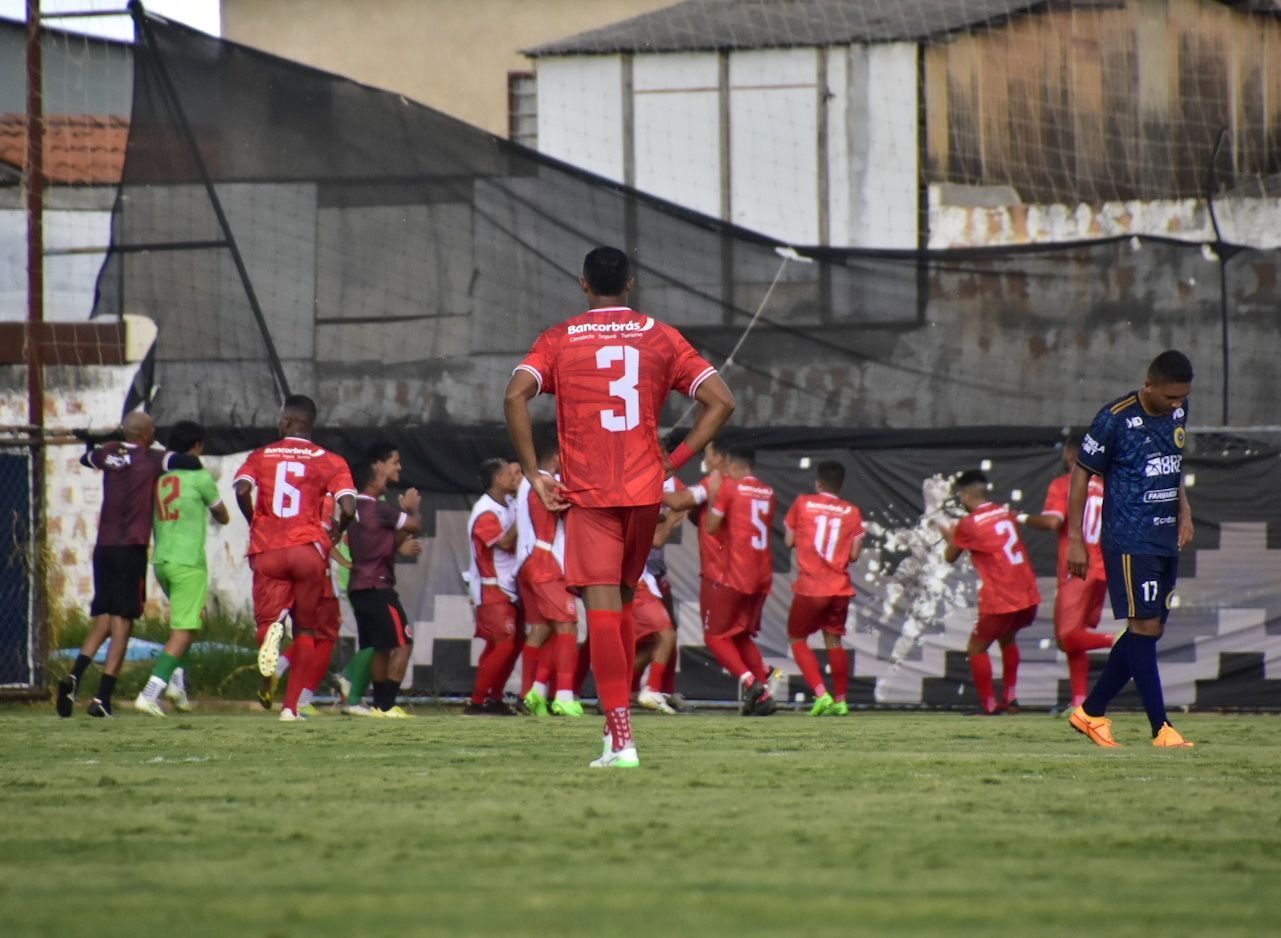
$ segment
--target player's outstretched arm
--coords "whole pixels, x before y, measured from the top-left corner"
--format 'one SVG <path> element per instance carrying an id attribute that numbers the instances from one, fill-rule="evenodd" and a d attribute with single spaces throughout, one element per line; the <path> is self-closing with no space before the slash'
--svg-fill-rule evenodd
<path id="1" fill-rule="evenodd" d="M 546 507 L 552 511 L 560 511 L 568 507 L 569 503 L 561 493 L 565 487 L 552 477 L 539 472 L 528 403 L 539 391 L 537 380 L 524 368 L 517 370 L 510 379 L 504 396 L 504 411 L 510 438 L 523 473 Z"/>
<path id="2" fill-rule="evenodd" d="M 719 375 L 713 373 L 699 385 L 695 394 L 695 400 L 702 406 L 694 424 L 682 443 L 670 455 L 670 470 L 674 471 L 695 454 L 699 453 L 710 442 L 732 414 L 735 408 L 735 402 L 731 391 Z"/>
<path id="3" fill-rule="evenodd" d="M 1032 514 L 1020 513 L 1017 518 L 1019 523 L 1035 529 L 1050 531 L 1058 531 L 1064 523 L 1063 517 L 1057 514 Z"/>
<path id="4" fill-rule="evenodd" d="M 1069 574 L 1084 579 L 1088 572 L 1088 556 L 1083 537 L 1083 517 L 1090 476 L 1090 472 L 1078 462 L 1072 470 L 1070 479 L 1067 517 L 1066 521 L 1068 529 L 1067 542 L 1067 563 Z"/>
<path id="5" fill-rule="evenodd" d="M 245 480 L 237 480 L 234 486 L 238 508 L 246 522 L 251 524 L 253 517 L 253 508 L 252 487 L 251 483 Z"/>

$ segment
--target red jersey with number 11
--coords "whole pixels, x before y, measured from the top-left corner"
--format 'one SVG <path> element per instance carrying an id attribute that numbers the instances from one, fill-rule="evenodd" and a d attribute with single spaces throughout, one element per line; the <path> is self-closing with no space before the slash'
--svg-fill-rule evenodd
<path id="1" fill-rule="evenodd" d="M 593 309 L 543 332 L 517 369 L 528 372 L 537 380 L 540 393 L 555 394 L 561 457 L 561 478 L 570 504 L 586 507 L 621 507 L 659 504 L 665 473 L 658 437 L 658 421 L 665 399 L 673 389 L 693 398 L 701 383 L 716 372 L 675 329 L 626 307 Z"/>
<path id="2" fill-rule="evenodd" d="M 798 573 L 793 589 L 794 594 L 823 597 L 856 595 L 848 570 L 854 547 L 864 535 L 861 513 L 857 507 L 829 493 L 803 494 L 793 503 L 784 520 L 785 526 L 794 533 Z"/>
<path id="3" fill-rule="evenodd" d="M 349 467 L 343 458 L 303 438 L 289 437 L 252 452 L 236 474 L 235 481 L 247 480 L 257 488 L 248 553 L 252 555 L 268 550 L 312 543 L 328 544 L 325 510 L 326 495 L 330 494 L 335 498 L 356 494 Z"/>
<path id="4" fill-rule="evenodd" d="M 979 611 L 981 615 L 1015 612 L 1038 604 L 1041 599 L 1034 572 L 1020 535 L 1015 515 L 1008 509 L 989 502 L 982 505 L 957 523 L 954 536 L 955 546 L 970 551 L 972 560 L 982 583 L 979 595 Z"/>

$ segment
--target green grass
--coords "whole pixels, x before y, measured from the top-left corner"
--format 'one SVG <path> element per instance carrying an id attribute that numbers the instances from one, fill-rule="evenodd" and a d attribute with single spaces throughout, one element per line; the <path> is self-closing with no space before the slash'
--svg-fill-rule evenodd
<path id="1" fill-rule="evenodd" d="M 861 714 L 842 719 L 744 719 L 722 715 L 636 719 L 643 769 L 605 772 L 586 768 L 599 746 L 599 720 L 468 719 L 426 707 L 418 720 L 392 723 L 329 716 L 292 727 L 246 711 L 191 714 L 161 721 L 124 713 L 112 721 L 58 720 L 49 707 L 0 709 L 0 792 L 5 848 L 0 858 L 0 932 L 7 936 L 202 935 L 253 936 L 776 936 L 859 935 L 984 936 L 1265 936 L 1281 932 L 1281 717 L 1182 715 L 1178 727 L 1201 744 L 1193 751 L 1157 751 L 1148 745 L 1145 718 L 1124 713 L 1114 727 L 1126 750 L 1099 751 L 1054 718 L 1030 714 L 991 720 L 927 714 Z"/>

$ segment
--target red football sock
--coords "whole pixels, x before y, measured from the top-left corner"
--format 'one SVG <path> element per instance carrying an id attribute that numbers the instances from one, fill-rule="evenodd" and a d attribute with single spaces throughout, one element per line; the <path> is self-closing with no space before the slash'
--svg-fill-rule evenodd
<path id="1" fill-rule="evenodd" d="M 290 670 L 283 708 L 297 712 L 298 699 L 307 682 L 312 667 L 315 647 L 314 637 L 312 633 L 299 631 L 292 646 L 295 650 L 293 662 Z"/>
<path id="2" fill-rule="evenodd" d="M 553 635 L 551 641 L 554 651 L 554 664 L 557 687 L 561 689 L 572 689 L 576 687 L 576 675 L 579 665 L 579 651 L 577 641 L 577 636 L 573 633 L 562 633 Z"/>
<path id="3" fill-rule="evenodd" d="M 994 712 L 996 705 L 993 678 L 993 672 L 990 657 L 985 651 L 976 655 L 970 655 L 969 659 L 973 678 L 980 700 L 982 708 L 988 712 Z"/>
<path id="4" fill-rule="evenodd" d="M 740 681 L 745 673 L 748 677 L 747 684 L 755 683 L 755 678 L 751 675 L 751 670 L 742 658 L 734 641 L 728 636 L 710 634 L 705 636 L 705 643 L 716 659 L 730 674 L 736 681 Z"/>
<path id="5" fill-rule="evenodd" d="M 526 643 L 521 654 L 521 685 L 520 696 L 524 697 L 530 690 L 534 682 L 542 648 L 533 646 Z"/>
<path id="6" fill-rule="evenodd" d="M 1074 651 L 1067 654 L 1068 665 L 1073 707 L 1080 706 L 1088 695 L 1089 657 L 1084 651 Z"/>
<path id="7" fill-rule="evenodd" d="M 618 751 L 633 743 L 630 722 L 630 710 L 626 707 L 618 707 L 606 710 L 606 727 L 612 738 L 611 747 L 613 751 Z"/>
<path id="8" fill-rule="evenodd" d="M 500 656 L 495 668 L 495 672 L 488 690 L 488 698 L 501 701 L 507 684 L 521 655 L 524 645 L 524 636 L 518 632 L 514 637 L 499 643 L 496 647 L 496 653 Z"/>
<path id="9" fill-rule="evenodd" d="M 850 664 L 847 651 L 842 647 L 828 648 L 828 655 L 833 685 L 833 695 L 836 701 L 844 701 L 846 698 L 850 673 Z"/>
<path id="10" fill-rule="evenodd" d="M 640 689 L 641 681 L 643 675 L 643 671 L 634 669 L 632 673 L 630 688 L 630 692 L 634 694 L 638 693 Z"/>
<path id="11" fill-rule="evenodd" d="M 556 657 L 558 650 L 558 634 L 552 633 L 538 651 L 537 665 L 534 678 L 534 682 L 550 685 L 556 669 Z"/>
<path id="12" fill-rule="evenodd" d="M 1017 674 L 1021 657 L 1019 649 L 1015 642 L 1011 642 L 1007 645 L 1002 646 L 1003 694 L 1004 702 L 1009 703 L 1017 700 Z"/>
<path id="13" fill-rule="evenodd" d="M 291 644 L 281 652 L 280 657 L 290 662 L 291 667 L 293 663 L 294 648 L 293 644 Z"/>
<path id="14" fill-rule="evenodd" d="M 491 640 L 487 640 L 478 662 L 471 703 L 478 706 L 483 704 L 489 687 L 493 681 L 496 664 L 495 659 L 497 652 L 497 645 Z"/>
<path id="15" fill-rule="evenodd" d="M 749 634 L 743 632 L 734 636 L 733 640 L 740 655 L 747 665 L 756 679 L 764 682 L 768 680 L 771 670 L 764 662 L 758 646 Z"/>
<path id="16" fill-rule="evenodd" d="M 582 688 L 591 665 L 591 653 L 590 630 L 588 636 L 577 649 L 577 662 L 572 687 L 576 699 L 582 696 Z"/>
<path id="17" fill-rule="evenodd" d="M 651 662 L 648 676 L 646 684 L 647 688 L 652 691 L 662 693 L 662 688 L 668 668 L 668 664 L 655 661 Z"/>
<path id="18" fill-rule="evenodd" d="M 673 648 L 671 658 L 665 667 L 662 677 L 661 692 L 670 695 L 676 693 L 676 684 L 677 662 L 679 654 L 679 645 Z"/>
<path id="19" fill-rule="evenodd" d="M 793 656 L 799 667 L 805 680 L 810 686 L 816 697 L 822 696 L 827 690 L 822 678 L 819 664 L 816 656 L 804 639 L 793 641 L 791 645 Z"/>
<path id="20" fill-rule="evenodd" d="M 331 639 L 322 639 L 316 638 L 314 642 L 314 647 L 311 671 L 305 687 L 314 693 L 319 687 L 328 670 L 329 665 L 336 642 Z"/>
<path id="21" fill-rule="evenodd" d="M 589 633 L 591 640 L 591 665 L 601 706 L 607 713 L 619 709 L 626 709 L 629 704 L 630 669 L 631 664 L 622 636 L 622 612 L 603 610 L 589 610 L 587 616 Z"/>

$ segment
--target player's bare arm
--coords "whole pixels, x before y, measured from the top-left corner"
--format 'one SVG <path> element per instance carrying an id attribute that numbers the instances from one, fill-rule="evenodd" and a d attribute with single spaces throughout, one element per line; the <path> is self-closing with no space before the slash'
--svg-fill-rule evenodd
<path id="1" fill-rule="evenodd" d="M 673 450 L 672 459 L 664 458 L 668 477 L 673 473 L 673 464 L 677 468 L 691 456 L 700 452 L 716 435 L 735 409 L 735 403 L 732 393 L 722 378 L 716 374 L 712 374 L 699 385 L 695 394 L 695 400 L 702 406 L 693 426 L 682 443 Z M 709 499 L 715 494 L 709 493 Z"/>
<path id="2" fill-rule="evenodd" d="M 1021 514 L 1017 518 L 1018 522 L 1031 528 L 1048 531 L 1058 531 L 1064 523 L 1064 518 L 1057 514 Z"/>
<path id="3" fill-rule="evenodd" d="M 653 549 L 660 549 L 665 546 L 674 531 L 687 517 L 688 512 L 669 510 L 661 520 L 655 531 L 652 543 Z"/>
<path id="4" fill-rule="evenodd" d="M 1090 472 L 1078 463 L 1072 468 L 1069 489 L 1067 523 L 1068 527 L 1067 544 L 1067 564 L 1070 575 L 1085 579 L 1087 574 L 1089 562 L 1083 534 L 1083 517 L 1088 491 Z"/>
<path id="5" fill-rule="evenodd" d="M 863 544 L 863 537 L 860 535 L 853 543 L 850 555 L 849 564 L 851 565 L 857 562 L 860 558 Z"/>
<path id="6" fill-rule="evenodd" d="M 1194 526 L 1189 502 L 1184 484 L 1181 478 L 1179 486 L 1178 533 L 1178 546 L 1180 550 L 1193 541 L 1194 531 Z"/>
<path id="7" fill-rule="evenodd" d="M 534 491 L 550 511 L 562 511 L 570 505 L 563 495 L 564 486 L 557 480 L 540 472 L 533 438 L 532 423 L 529 412 L 529 402 L 538 392 L 537 382 L 529 372 L 519 369 L 512 375 L 505 393 L 504 410 L 508 431 L 522 471 Z"/>
<path id="8" fill-rule="evenodd" d="M 225 525 L 229 523 L 230 519 L 229 512 L 225 504 L 220 501 L 209 507 L 209 511 L 212 518 L 220 525 Z"/>
<path id="9" fill-rule="evenodd" d="M 252 493 L 252 484 L 245 480 L 238 480 L 234 486 L 237 503 L 240 511 L 246 522 L 252 524 L 254 507 Z"/>
<path id="10" fill-rule="evenodd" d="M 794 531 L 789 527 L 785 528 L 784 539 L 785 546 L 790 550 L 795 548 L 796 542 L 796 536 Z"/>
<path id="11" fill-rule="evenodd" d="M 423 551 L 422 543 L 418 540 L 410 536 L 406 535 L 403 540 L 397 540 L 396 553 L 400 556 L 413 559 L 419 557 Z"/>
<path id="12" fill-rule="evenodd" d="M 513 551 L 516 545 L 518 536 L 518 527 L 514 522 L 504 533 L 500 539 L 495 542 L 494 546 L 499 549 L 506 551 Z"/>
<path id="13" fill-rule="evenodd" d="M 414 488 L 410 488 L 400 496 L 399 505 L 401 509 L 406 515 L 406 521 L 400 526 L 399 530 L 410 535 L 416 534 L 422 531 L 421 506 L 421 494 Z"/>
<path id="14" fill-rule="evenodd" d="M 338 513 L 336 523 L 331 532 L 332 544 L 336 544 L 341 540 L 344 533 L 356 517 L 356 503 L 355 496 L 349 493 L 343 495 L 337 499 Z"/>

